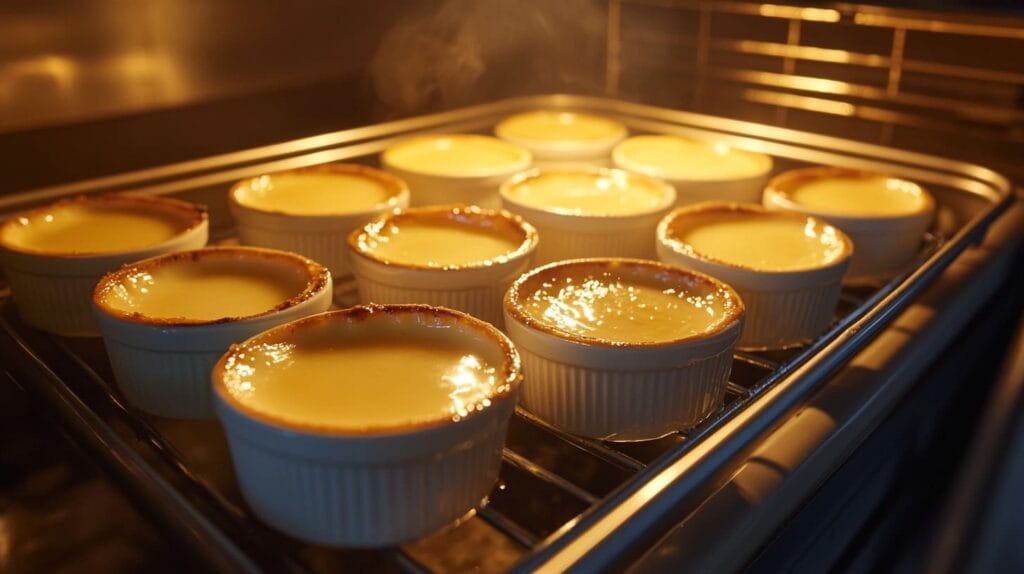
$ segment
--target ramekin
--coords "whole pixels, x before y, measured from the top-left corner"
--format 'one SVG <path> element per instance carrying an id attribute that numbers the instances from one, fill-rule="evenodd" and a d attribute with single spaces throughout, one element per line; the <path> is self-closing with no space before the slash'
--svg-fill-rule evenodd
<path id="1" fill-rule="evenodd" d="M 93 306 L 118 387 L 131 404 L 146 412 L 165 417 L 198 419 L 212 418 L 214 414 L 210 389 L 210 370 L 223 353 L 232 345 L 274 326 L 328 309 L 331 305 L 332 283 L 329 271 L 317 263 L 293 253 L 253 247 L 218 247 L 172 254 L 144 260 L 128 265 L 103 277 L 95 288 Z M 164 266 L 183 265 L 199 265 L 217 259 L 231 259 L 248 261 L 268 274 L 298 273 L 306 279 L 305 287 L 277 306 L 259 314 L 210 320 L 156 318 L 140 312 L 126 312 L 110 305 L 106 299 L 108 293 L 132 278 Z M 204 297 L 202 292 L 184 292 L 181 297 Z"/>
<path id="2" fill-rule="evenodd" d="M 676 193 L 672 186 L 660 180 L 616 170 L 578 166 L 571 167 L 536 169 L 518 174 L 502 184 L 500 191 L 503 207 L 533 224 L 537 229 L 541 239 L 534 261 L 537 265 L 567 259 L 593 257 L 618 257 L 654 259 L 654 232 L 658 222 L 676 203 Z M 548 174 L 568 170 L 599 175 L 619 174 L 629 180 L 642 180 L 663 190 L 664 200 L 655 207 L 627 214 L 584 214 L 570 213 L 557 209 L 544 209 L 522 203 L 515 198 L 514 189 L 528 180 Z"/>
<path id="3" fill-rule="evenodd" d="M 112 193 L 63 199 L 49 205 L 15 214 L 0 227 L 0 263 L 4 268 L 19 316 L 28 324 L 43 331 L 65 336 L 99 336 L 91 308 L 91 297 L 98 280 L 106 273 L 126 263 L 156 255 L 203 247 L 207 243 L 209 229 L 208 216 L 204 206 L 165 197 Z M 182 219 L 182 230 L 174 237 L 154 245 L 122 251 L 97 253 L 81 252 L 57 252 L 27 249 L 11 242 L 9 236 L 16 228 L 44 224 L 53 213 L 66 207 L 93 203 L 100 204 L 121 204 L 149 212 L 166 212 Z"/>
<path id="4" fill-rule="evenodd" d="M 803 222 L 814 218 L 796 214 L 770 213 L 761 206 L 735 203 L 703 203 L 697 205 L 676 209 L 659 223 L 657 234 L 658 256 L 662 261 L 711 275 L 729 284 L 738 292 L 746 307 L 747 317 L 738 348 L 749 350 L 762 350 L 794 347 L 810 342 L 824 331 L 831 322 L 840 293 L 843 277 L 853 252 L 853 244 L 843 233 L 816 219 L 815 224 L 830 228 L 842 245 L 842 250 L 835 259 L 820 266 L 794 270 L 763 270 L 718 260 L 712 256 L 700 253 L 672 238 L 668 229 L 679 218 L 699 218 L 704 214 L 728 211 L 796 218 Z"/>
<path id="5" fill-rule="evenodd" d="M 764 192 L 763 204 L 770 209 L 787 211 L 811 215 L 827 221 L 844 231 L 856 246 L 847 277 L 847 283 L 871 283 L 885 280 L 903 271 L 920 251 L 924 235 L 931 225 L 935 212 L 935 202 L 929 193 L 918 184 L 897 178 L 901 183 L 920 192 L 921 202 L 920 208 L 910 213 L 898 215 L 865 216 L 827 212 L 813 209 L 792 200 L 789 192 L 799 186 L 813 180 L 835 178 L 880 177 L 882 174 L 837 167 L 811 167 L 787 171 L 772 178 Z"/>
<path id="6" fill-rule="evenodd" d="M 294 537 L 319 544 L 353 547 L 382 547 L 416 539 L 463 517 L 483 502 L 497 481 L 507 426 L 518 397 L 521 378 L 518 354 L 506 337 L 489 325 L 456 311 L 422 305 L 370 305 L 322 314 L 275 328 L 231 349 L 212 371 L 218 416 L 224 427 L 242 494 L 256 514 L 270 525 Z M 288 333 L 326 323 L 336 324 L 338 329 L 358 329 L 363 322 L 373 320 L 391 321 L 400 328 L 444 328 L 485 337 L 502 358 L 504 390 L 490 398 L 490 405 L 458 420 L 449 419 L 396 429 L 373 429 L 360 432 L 301 426 L 275 419 L 246 407 L 227 390 L 225 383 L 227 365 L 234 354 L 245 352 L 247 346 L 286 337 Z M 367 380 L 366 385 L 383 385 L 387 381 Z"/>
<path id="7" fill-rule="evenodd" d="M 613 165 L 618 168 L 666 180 L 674 186 L 677 192 L 677 205 L 681 206 L 704 201 L 723 201 L 760 203 L 763 189 L 773 167 L 773 161 L 770 155 L 738 149 L 721 142 L 705 142 L 672 135 L 642 135 L 628 138 L 616 146 L 612 153 Z M 675 168 L 646 161 L 635 156 L 635 149 L 639 146 L 651 146 L 666 147 L 665 154 L 678 154 L 682 159 L 687 148 L 709 149 L 726 161 L 729 156 L 742 157 L 747 166 L 733 173 L 706 175 L 681 173 Z"/>
<path id="8" fill-rule="evenodd" d="M 349 235 L 348 244 L 361 302 L 367 303 L 411 304 L 418 303 L 447 307 L 461 311 L 500 327 L 502 323 L 502 297 L 512 281 L 532 266 L 533 256 L 538 244 L 538 234 L 534 227 L 511 213 L 464 206 L 437 206 L 410 209 L 392 214 L 385 214 Z M 469 226 L 503 229 L 520 241 L 518 247 L 506 255 L 486 262 L 438 267 L 393 261 L 379 256 L 366 242 L 367 234 L 390 224 L 412 220 L 435 221 L 446 220 Z"/>
<path id="9" fill-rule="evenodd" d="M 499 122 L 495 128 L 495 135 L 504 140 L 527 149 L 533 156 L 535 167 L 547 167 L 566 164 L 581 164 L 608 168 L 612 149 L 629 134 L 626 127 L 619 121 L 604 117 L 583 113 L 552 110 L 536 110 L 511 116 Z M 566 129 L 578 124 L 587 124 L 592 128 L 589 137 L 583 137 Z"/>
<path id="10" fill-rule="evenodd" d="M 491 136 L 468 134 L 432 134 L 413 137 L 394 144 L 382 153 L 381 162 L 384 169 L 396 175 L 407 183 L 411 191 L 411 205 L 420 206 L 458 203 L 494 209 L 499 208 L 498 187 L 507 177 L 531 167 L 532 157 L 529 151 Z M 459 165 L 459 155 L 463 150 L 489 148 L 507 156 L 506 160 L 495 165 L 483 168 Z M 447 165 L 417 162 L 417 153 L 422 150 L 433 150 L 443 154 Z"/>
<path id="11" fill-rule="evenodd" d="M 235 184 L 229 192 L 229 209 L 236 223 L 241 244 L 291 251 L 308 257 L 328 267 L 334 279 L 341 279 L 351 275 L 345 239 L 350 232 L 381 213 L 408 207 L 410 194 L 408 187 L 402 180 L 384 171 L 356 164 L 326 164 L 269 174 L 243 180 Z M 390 196 L 386 201 L 362 210 L 329 214 L 305 214 L 294 212 L 268 210 L 251 204 L 247 198 L 255 186 L 265 185 L 277 175 L 311 173 L 334 174 L 367 178 L 379 183 L 387 189 Z M 344 194 L 344 187 L 339 187 L 339 194 Z"/>
<path id="12" fill-rule="evenodd" d="M 533 270 L 516 281 L 507 293 L 504 302 L 506 331 L 521 355 L 524 375 L 522 405 L 544 420 L 571 433 L 610 441 L 632 441 L 656 438 L 696 424 L 721 405 L 731 368 L 733 351 L 743 326 L 743 304 L 732 288 L 712 277 L 657 262 L 631 259 L 596 258 L 557 262 Z M 672 288 L 682 289 L 691 282 L 702 283 L 722 296 L 724 316 L 721 324 L 708 332 L 680 339 L 645 343 L 625 343 L 573 334 L 534 320 L 523 310 L 521 300 L 534 291 L 531 287 L 552 277 L 585 273 L 596 270 L 618 270 L 622 273 L 653 277 Z"/>

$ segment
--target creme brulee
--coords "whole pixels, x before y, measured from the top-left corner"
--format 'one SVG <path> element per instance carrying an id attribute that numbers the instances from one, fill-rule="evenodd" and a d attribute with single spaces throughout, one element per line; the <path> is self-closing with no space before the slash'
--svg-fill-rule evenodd
<path id="1" fill-rule="evenodd" d="M 496 126 L 495 131 L 500 137 L 515 141 L 560 142 L 572 143 L 625 137 L 626 129 L 620 122 L 598 116 L 582 113 L 551 111 L 534 111 L 512 116 L 502 121 Z"/>
<path id="2" fill-rule="evenodd" d="M 683 180 L 708 180 L 739 179 L 764 175 L 771 167 L 771 159 L 765 155 L 737 149 L 721 142 L 706 142 L 668 135 L 645 135 L 628 138 L 615 148 L 614 157 L 618 167 L 656 177 Z"/>
<path id="3" fill-rule="evenodd" d="M 925 192 L 920 186 L 905 180 L 879 175 L 863 173 L 852 173 L 848 175 L 839 175 L 808 180 L 787 190 L 787 194 L 790 200 L 812 211 L 828 214 L 850 216 L 897 216 L 917 213 L 924 209 L 926 203 Z"/>
<path id="4" fill-rule="evenodd" d="M 354 172 L 348 173 L 325 171 L 295 171 L 261 176 L 250 180 L 246 186 L 236 189 L 234 198 L 242 204 L 255 209 L 299 215 L 337 215 L 373 211 L 383 206 L 395 197 L 397 190 L 376 178 Z"/>
<path id="5" fill-rule="evenodd" d="M 427 321 L 410 314 L 390 314 L 385 310 L 355 319 L 339 319 L 344 313 L 305 320 L 289 328 L 274 329 L 235 348 L 222 360 L 219 376 L 228 394 L 246 410 L 290 426 L 311 427 L 344 432 L 385 431 L 444 421 L 455 421 L 488 407 L 493 397 L 510 389 L 503 355 L 484 331 L 464 328 L 442 316 Z"/>
<path id="6" fill-rule="evenodd" d="M 16 249 L 40 253 L 65 254 L 99 254 L 132 251 L 158 245 L 180 235 L 194 224 L 191 214 L 127 199 L 86 199 L 81 201 L 59 202 L 48 208 L 29 213 L 16 219 L 12 224 L 4 226 L 2 242 Z"/>
<path id="7" fill-rule="evenodd" d="M 642 278 L 633 273 L 622 273 L 617 270 L 582 267 L 583 272 L 575 275 L 559 275 L 543 278 L 539 285 L 525 285 L 520 293 L 519 305 L 530 318 L 561 332 L 581 337 L 623 343 L 633 343 L 673 341 L 713 331 L 732 318 L 733 301 L 709 285 L 694 281 L 686 281 L 684 286 L 669 287 L 656 277 Z"/>
<path id="8" fill-rule="evenodd" d="M 386 166 L 412 172 L 446 176 L 465 177 L 489 176 L 498 173 L 514 172 L 528 167 L 531 161 L 530 153 L 524 149 L 489 136 L 465 134 L 450 135 L 434 135 L 417 137 L 400 142 L 385 150 L 381 159 Z"/>
<path id="9" fill-rule="evenodd" d="M 753 269 L 771 271 L 787 271 L 815 268 L 830 264 L 843 256 L 846 246 L 833 227 L 814 219 L 767 213 L 760 211 L 726 210 L 698 210 L 679 214 L 670 221 L 665 230 L 665 239 L 698 256 Z"/>
<path id="10" fill-rule="evenodd" d="M 620 170 L 542 170 L 534 174 L 518 180 L 502 189 L 503 197 L 515 203 L 547 211 L 572 215 L 628 215 L 651 212 L 660 209 L 672 201 L 668 196 L 671 192 L 666 184 L 656 180 L 631 175 Z"/>

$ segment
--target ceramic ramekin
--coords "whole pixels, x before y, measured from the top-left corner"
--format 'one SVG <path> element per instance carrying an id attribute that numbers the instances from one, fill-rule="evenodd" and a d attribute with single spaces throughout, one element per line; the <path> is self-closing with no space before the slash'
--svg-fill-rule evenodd
<path id="1" fill-rule="evenodd" d="M 329 271 L 321 265 L 299 255 L 275 250 L 249 247 L 220 247 L 171 254 L 136 262 L 104 276 L 96 287 L 93 297 L 93 307 L 118 386 L 130 403 L 148 413 L 175 418 L 212 418 L 213 410 L 209 374 L 212 367 L 229 346 L 279 324 L 327 310 L 331 305 L 332 283 Z M 170 318 L 147 315 L 144 310 L 128 311 L 126 307 L 112 304 L 109 299 L 130 285 L 134 287 L 159 270 L 194 265 L 215 268 L 219 265 L 248 265 L 269 277 L 278 276 L 297 287 L 293 295 L 276 306 L 260 313 L 243 316 L 225 316 L 214 319 Z M 204 297 L 202 290 L 181 292 L 181 297 Z M 145 293 L 140 288 L 135 297 L 144 301 Z"/>
<path id="2" fill-rule="evenodd" d="M 457 309 L 501 328 L 502 322 L 501 300 L 506 290 L 514 279 L 531 267 L 534 253 L 538 243 L 538 232 L 528 223 L 508 212 L 461 206 L 438 206 L 411 209 L 381 216 L 361 229 L 353 231 L 347 239 L 361 302 L 366 303 L 420 303 Z M 426 262 L 419 264 L 389 260 L 374 251 L 371 239 L 390 225 L 400 225 L 406 221 L 445 222 L 507 233 L 517 243 L 516 247 L 500 257 L 483 262 L 438 266 Z"/>
<path id="3" fill-rule="evenodd" d="M 99 336 L 91 308 L 91 294 L 100 277 L 126 263 L 160 254 L 199 248 L 207 243 L 209 226 L 205 207 L 166 197 L 114 193 L 65 199 L 49 205 L 15 214 L 0 227 L 0 263 L 4 268 L 19 315 L 29 325 L 51 333 L 68 336 Z M 32 228 L 59 222 L 62 211 L 92 209 L 121 209 L 167 217 L 181 225 L 178 233 L 159 243 L 111 251 L 66 250 L 34 249 L 17 238 L 20 234 L 31 233 Z M 65 232 L 76 235 L 83 232 L 80 227 Z"/>
<path id="4" fill-rule="evenodd" d="M 533 224 L 542 238 L 535 257 L 535 265 L 573 258 L 602 257 L 655 258 L 654 231 L 659 220 L 672 209 L 676 201 L 676 193 L 672 186 L 660 180 L 622 171 L 578 166 L 532 170 L 517 175 L 502 184 L 500 191 L 503 207 Z M 553 207 L 541 207 L 525 203 L 516 197 L 516 187 L 530 184 L 531 180 L 564 172 L 591 174 L 597 178 L 616 178 L 627 183 L 637 182 L 660 190 L 662 196 L 656 206 L 638 208 L 635 212 L 602 214 L 577 212 Z"/>
<path id="5" fill-rule="evenodd" d="M 628 135 L 626 127 L 620 122 L 609 118 L 583 113 L 552 110 L 537 110 L 511 116 L 501 121 L 495 128 L 495 133 L 499 138 L 527 149 L 532 153 L 535 167 L 547 167 L 566 164 L 581 164 L 602 167 L 610 166 L 611 150 Z"/>
<path id="6" fill-rule="evenodd" d="M 420 206 L 458 203 L 496 209 L 500 206 L 497 187 L 511 175 L 529 168 L 533 159 L 529 151 L 491 136 L 468 134 L 439 134 L 413 137 L 394 144 L 382 153 L 381 161 L 383 168 L 407 182 L 411 191 L 411 205 Z M 482 159 L 474 154 L 485 154 Z"/>
<path id="7" fill-rule="evenodd" d="M 721 142 L 699 141 L 672 135 L 642 135 L 628 138 L 615 147 L 612 153 L 613 165 L 619 168 L 666 180 L 674 186 L 677 192 L 677 205 L 681 206 L 704 201 L 724 201 L 760 203 L 762 192 L 773 166 L 772 158 L 765 154 L 738 149 Z"/>
<path id="8" fill-rule="evenodd" d="M 514 282 L 504 300 L 506 331 L 521 354 L 524 374 L 522 405 L 549 423 L 575 434 L 607 440 L 631 441 L 655 438 L 694 425 L 721 405 L 732 362 L 732 354 L 743 325 L 743 303 L 730 287 L 711 277 L 653 261 L 608 258 L 564 261 L 537 268 Z M 722 316 L 717 324 L 703 333 L 676 339 L 628 343 L 580 335 L 537 320 L 524 310 L 523 303 L 541 284 L 554 278 L 583 276 L 604 271 L 664 284 L 666 289 L 687 290 L 696 289 L 714 294 L 721 304 Z"/>
<path id="9" fill-rule="evenodd" d="M 757 205 L 730 203 L 703 203 L 675 210 L 660 222 L 657 231 L 659 257 L 662 261 L 711 275 L 731 285 L 742 297 L 747 313 L 744 329 L 738 344 L 740 349 L 757 350 L 789 348 L 807 343 L 822 333 L 831 322 L 840 293 L 843 277 L 853 252 L 853 244 L 843 233 L 822 221 L 804 215 L 769 212 Z M 818 230 L 836 242 L 837 255 L 818 266 L 789 270 L 766 270 L 724 261 L 700 252 L 674 238 L 671 229 L 679 221 L 724 212 L 748 213 L 755 217 L 787 217 L 797 219 L 810 229 Z M 749 237 L 736 237 L 737 242 L 749 241 Z"/>
<path id="10" fill-rule="evenodd" d="M 790 192 L 798 187 L 814 180 L 887 177 L 880 174 L 837 167 L 812 167 L 787 171 L 773 178 L 765 189 L 763 203 L 768 208 L 812 215 L 828 221 L 845 232 L 857 247 L 851 262 L 846 281 L 853 283 L 873 283 L 887 279 L 903 271 L 920 251 L 924 235 L 931 225 L 935 212 L 935 201 L 928 192 L 918 184 L 898 178 L 887 178 L 900 188 L 920 198 L 919 207 L 905 214 L 881 215 L 862 215 L 810 208 L 793 200 Z"/>
<path id="11" fill-rule="evenodd" d="M 229 191 L 229 207 L 236 224 L 241 244 L 278 249 L 298 253 L 327 266 L 335 280 L 351 276 L 346 245 L 346 235 L 378 214 L 409 206 L 409 191 L 407 185 L 397 177 L 377 169 L 355 164 L 327 164 L 248 178 L 237 183 Z M 276 177 L 297 174 L 339 175 L 338 196 L 345 194 L 345 177 L 365 178 L 379 184 L 387 193 L 387 200 L 355 209 L 319 210 L 315 213 L 303 213 L 299 210 L 270 210 L 255 204 L 250 197 L 257 192 L 267 193 Z"/>
<path id="12" fill-rule="evenodd" d="M 505 336 L 487 324 L 456 311 L 422 305 L 371 305 L 318 315 L 275 328 L 231 349 L 212 371 L 218 415 L 225 430 L 242 493 L 257 515 L 269 524 L 297 538 L 330 546 L 379 547 L 413 540 L 460 519 L 483 502 L 497 480 L 508 421 L 514 410 L 521 380 L 519 356 Z M 287 422 L 249 408 L 228 390 L 232 361 L 252 346 L 267 342 L 287 341 L 289 334 L 319 328 L 343 341 L 347 331 L 358 330 L 375 321 L 389 322 L 392 329 L 445 330 L 450 337 L 472 336 L 478 349 L 486 345 L 494 363 L 502 366 L 496 378 L 504 386 L 480 408 L 459 419 L 449 418 L 412 426 L 357 431 Z M 388 380 L 368 379 L 366 385 L 385 386 Z"/>

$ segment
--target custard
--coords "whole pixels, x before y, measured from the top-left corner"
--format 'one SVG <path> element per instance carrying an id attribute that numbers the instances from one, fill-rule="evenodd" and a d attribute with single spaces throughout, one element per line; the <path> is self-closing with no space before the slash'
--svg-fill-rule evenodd
<path id="1" fill-rule="evenodd" d="M 921 187 L 909 181 L 880 175 L 856 173 L 844 176 L 835 176 L 812 179 L 787 190 L 788 197 L 794 202 L 808 209 L 825 214 L 856 216 L 899 216 L 917 213 L 924 209 L 926 202 L 925 193 Z"/>
<path id="2" fill-rule="evenodd" d="M 254 209 L 300 215 L 337 215 L 373 211 L 387 204 L 395 195 L 395 190 L 376 178 L 354 172 L 349 173 L 310 170 L 266 175 L 251 179 L 245 186 L 235 191 L 235 198 L 240 203 Z"/>
<path id="3" fill-rule="evenodd" d="M 503 192 L 504 196 L 521 205 L 569 215 L 628 215 L 651 212 L 665 206 L 667 196 L 670 192 L 667 185 L 655 180 L 631 176 L 625 172 L 617 170 L 589 171 L 543 170 L 509 185 Z"/>
<path id="4" fill-rule="evenodd" d="M 626 129 L 620 122 L 603 117 L 580 113 L 551 111 L 535 111 L 512 116 L 499 123 L 494 131 L 501 137 L 512 140 L 532 141 L 553 143 L 562 142 L 570 143 L 595 141 L 625 137 Z"/>
<path id="5" fill-rule="evenodd" d="M 409 210 L 396 215 L 387 216 L 369 224 L 354 237 L 354 246 L 359 252 L 380 261 L 420 267 L 441 268 L 484 265 L 494 262 L 503 262 L 518 254 L 528 247 L 526 238 L 508 221 L 472 208 L 426 208 Z"/>
<path id="6" fill-rule="evenodd" d="M 306 321 L 294 328 L 274 330 L 234 349 L 223 361 L 223 385 L 232 398 L 248 411 L 293 426 L 352 432 L 397 429 L 461 418 L 490 406 L 493 395 L 509 390 L 500 362 L 492 362 L 496 351 L 486 348 L 483 335 L 428 322 L 414 322 L 382 316 L 358 322 Z"/>
<path id="7" fill-rule="evenodd" d="M 531 157 L 528 151 L 490 136 L 458 134 L 446 135 L 422 136 L 400 142 L 389 148 L 383 154 L 383 163 L 388 166 L 412 172 L 459 177 L 479 177 L 521 170 L 529 166 Z"/>
<path id="8" fill-rule="evenodd" d="M 11 224 L 4 226 L 1 242 L 17 250 L 41 253 L 78 255 L 114 253 L 138 250 L 161 244 L 181 234 L 194 225 L 194 215 L 154 204 L 107 197 L 59 202 L 49 207 L 18 216 Z"/>
<path id="9" fill-rule="evenodd" d="M 632 137 L 622 142 L 615 150 L 616 162 L 619 166 L 655 177 L 683 180 L 709 180 L 740 179 L 764 175 L 771 167 L 770 157 L 760 154 L 740 150 L 720 142 L 711 143 L 667 135 L 648 135 Z"/>
<path id="10" fill-rule="evenodd" d="M 845 252 L 846 246 L 833 227 L 811 218 L 795 217 L 758 211 L 734 210 L 724 208 L 720 210 L 697 210 L 681 213 L 671 219 L 665 230 L 665 239 L 682 249 L 703 257 L 733 265 L 767 271 L 789 271 L 821 267 L 837 261 Z"/>
<path id="11" fill-rule="evenodd" d="M 689 275 L 681 276 L 672 271 L 650 272 L 646 267 L 577 265 L 570 264 L 563 267 L 553 266 L 546 274 L 543 270 L 520 287 L 518 303 L 529 318 L 556 331 L 572 336 L 615 343 L 653 343 L 675 341 L 696 336 L 718 330 L 735 316 L 736 301 L 726 293 L 717 289 L 710 283 Z"/>

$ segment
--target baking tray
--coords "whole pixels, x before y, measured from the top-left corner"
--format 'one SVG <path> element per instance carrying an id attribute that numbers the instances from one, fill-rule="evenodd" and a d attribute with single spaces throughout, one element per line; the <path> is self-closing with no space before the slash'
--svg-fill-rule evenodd
<path id="1" fill-rule="evenodd" d="M 627 564 L 688 514 L 758 442 L 872 338 L 964 249 L 977 240 L 1012 200 L 1008 179 L 982 166 L 815 134 L 601 98 L 554 95 L 511 99 L 465 109 L 364 127 L 183 163 L 2 197 L 0 209 L 10 211 L 71 194 L 116 191 L 174 195 L 210 206 L 212 242 L 230 243 L 234 236 L 226 200 L 228 186 L 237 180 L 267 172 L 337 161 L 375 164 L 378 153 L 393 142 L 419 132 L 488 132 L 505 115 L 537 108 L 589 111 L 621 120 L 634 133 L 668 133 L 727 141 L 735 146 L 773 155 L 776 172 L 813 163 L 881 171 L 920 181 L 935 195 L 939 207 L 937 220 L 915 262 L 901 275 L 884 284 L 844 288 L 832 328 L 807 347 L 774 352 L 737 353 L 723 406 L 699 425 L 653 441 L 614 445 L 561 433 L 520 408 L 511 423 L 500 478 L 486 505 L 465 521 L 416 542 L 382 551 L 338 550 L 301 543 L 260 524 L 247 509 L 236 486 L 222 430 L 216 422 L 170 420 L 146 415 L 127 405 L 116 391 L 101 340 L 59 338 L 32 330 L 18 321 L 7 291 L 0 292 L 0 333 L 4 363 L 20 385 L 39 397 L 68 434 L 96 458 L 147 513 L 215 570 L 320 572 L 348 568 L 389 572 L 608 569 Z M 340 284 L 339 300 L 354 297 L 351 283 Z"/>

